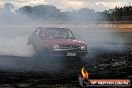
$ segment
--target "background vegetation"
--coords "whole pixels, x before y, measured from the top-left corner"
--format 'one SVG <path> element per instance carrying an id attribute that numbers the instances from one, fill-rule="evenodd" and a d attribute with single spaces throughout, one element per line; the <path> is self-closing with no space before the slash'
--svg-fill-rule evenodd
<path id="1" fill-rule="evenodd" d="M 3 6 L 5 7 L 0 10 L 0 14 L 2 17 L 4 12 L 4 16 L 8 16 L 5 18 L 8 18 L 10 16 L 14 17 L 19 15 L 16 14 L 20 14 L 29 18 L 32 20 L 46 21 L 50 22 L 49 21 L 55 22 L 53 21 L 57 22 L 56 21 L 58 22 L 63 21 L 71 21 L 69 22 L 74 21 L 132 21 L 132 7 L 131 5 L 120 7 L 116 7 L 113 9 L 106 10 L 101 12 L 93 10 L 93 9 L 86 8 L 82 8 L 79 10 L 67 11 L 63 12 L 59 9 L 53 6 L 49 5 L 40 5 L 32 7 L 30 6 L 25 6 L 14 11 L 13 12 L 14 7 L 13 4 L 9 3 L 7 3 Z M 5 13 L 6 11 L 6 15 Z"/>

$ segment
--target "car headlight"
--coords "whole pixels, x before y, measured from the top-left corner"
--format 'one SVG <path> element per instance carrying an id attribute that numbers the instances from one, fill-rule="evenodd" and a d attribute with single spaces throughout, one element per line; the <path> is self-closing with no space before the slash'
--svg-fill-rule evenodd
<path id="1" fill-rule="evenodd" d="M 58 49 L 59 47 L 59 45 L 53 45 L 54 50 L 55 49 Z"/>
<path id="2" fill-rule="evenodd" d="M 85 46 L 81 46 L 81 50 L 87 50 L 87 47 Z"/>

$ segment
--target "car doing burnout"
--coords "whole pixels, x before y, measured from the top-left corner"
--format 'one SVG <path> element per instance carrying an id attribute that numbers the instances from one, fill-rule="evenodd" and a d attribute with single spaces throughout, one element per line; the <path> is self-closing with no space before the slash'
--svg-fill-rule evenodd
<path id="1" fill-rule="evenodd" d="M 86 43 L 83 42 L 76 39 L 71 30 L 66 28 L 46 28 L 40 27 L 38 28 L 37 28 L 29 38 L 28 40 L 28 44 L 33 46 L 34 49 L 36 53 L 40 53 L 44 55 L 48 55 L 49 57 L 49 55 L 58 56 L 67 56 L 82 57 L 86 55 L 87 53 L 87 47 Z"/>

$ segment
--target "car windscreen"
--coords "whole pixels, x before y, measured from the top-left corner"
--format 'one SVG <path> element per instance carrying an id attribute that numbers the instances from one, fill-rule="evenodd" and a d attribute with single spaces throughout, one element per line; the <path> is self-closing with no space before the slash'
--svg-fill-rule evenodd
<path id="1" fill-rule="evenodd" d="M 50 39 L 60 38 L 69 39 L 75 39 L 75 38 L 71 31 L 69 30 L 63 29 L 59 29 L 53 28 L 51 29 L 47 29 L 46 32 L 45 36 Z"/>

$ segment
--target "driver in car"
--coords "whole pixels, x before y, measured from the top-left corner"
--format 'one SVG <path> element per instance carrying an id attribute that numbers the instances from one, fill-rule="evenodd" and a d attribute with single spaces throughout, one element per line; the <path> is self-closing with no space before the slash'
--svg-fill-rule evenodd
<path id="1" fill-rule="evenodd" d="M 68 33 L 65 31 L 59 31 L 59 33 L 57 35 L 58 38 L 68 38 Z"/>

